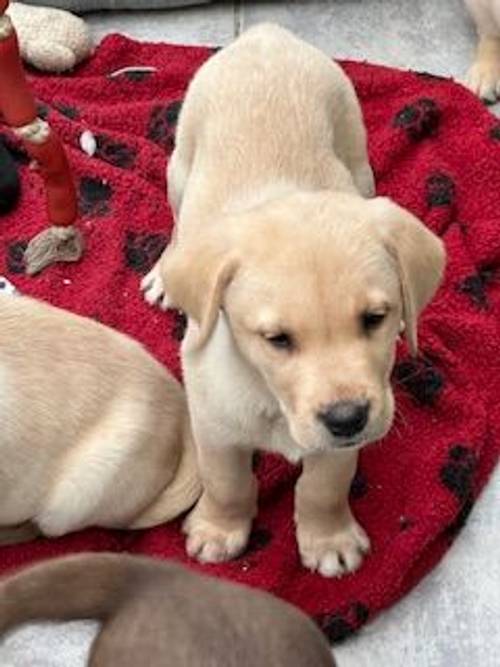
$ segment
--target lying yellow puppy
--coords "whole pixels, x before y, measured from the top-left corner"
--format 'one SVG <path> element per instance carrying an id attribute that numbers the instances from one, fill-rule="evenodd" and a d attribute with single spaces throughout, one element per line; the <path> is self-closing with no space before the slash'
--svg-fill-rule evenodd
<path id="1" fill-rule="evenodd" d="M 0 295 L 0 533 L 0 543 L 11 543 L 31 539 L 39 532 L 47 536 L 58 536 L 90 526 L 117 528 L 142 528 L 158 524 L 173 518 L 194 503 L 200 491 L 184 393 L 179 384 L 136 342 L 121 334 L 96 323 L 24 297 Z"/>

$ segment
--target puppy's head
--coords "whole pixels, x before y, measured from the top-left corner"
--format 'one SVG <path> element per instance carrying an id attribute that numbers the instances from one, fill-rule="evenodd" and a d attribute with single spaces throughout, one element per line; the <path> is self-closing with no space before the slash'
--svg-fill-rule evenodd
<path id="1" fill-rule="evenodd" d="M 239 352 L 260 373 L 288 421 L 290 433 L 305 453 L 322 449 L 360 445 L 384 436 L 392 422 L 394 403 L 390 383 L 396 342 L 403 320 L 411 351 L 417 352 L 417 317 L 436 291 L 445 264 L 442 242 L 424 227 L 420 221 L 388 199 L 363 200 L 358 197 L 328 193 L 293 195 L 226 219 L 195 243 L 173 247 L 164 264 L 164 279 L 170 299 L 199 325 L 199 347 L 205 344 L 223 307 Z"/>

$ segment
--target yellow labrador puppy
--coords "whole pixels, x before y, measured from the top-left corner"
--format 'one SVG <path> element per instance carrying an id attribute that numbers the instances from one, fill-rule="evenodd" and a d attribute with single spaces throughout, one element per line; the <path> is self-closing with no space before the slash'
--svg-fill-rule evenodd
<path id="1" fill-rule="evenodd" d="M 411 348 L 416 349 L 417 317 L 437 289 L 445 262 L 442 243 L 409 213 L 385 198 L 367 199 L 374 189 L 360 107 L 349 79 L 329 58 L 280 27 L 264 25 L 253 28 L 207 62 L 192 80 L 180 115 L 176 147 L 169 166 L 170 200 L 177 218 L 174 242 L 142 284 L 148 301 L 182 308 L 190 320 L 181 352 L 204 493 L 186 523 L 188 553 L 210 563 L 232 558 L 246 547 L 258 493 L 251 467 L 252 449 L 261 446 L 303 463 L 303 472 L 297 487 L 295 516 L 299 549 L 304 566 L 333 577 L 358 568 L 370 541 L 349 510 L 348 496 L 360 446 L 383 437 L 391 425 L 394 407 L 390 381 L 400 323 L 404 320 Z"/>
<path id="2" fill-rule="evenodd" d="M 135 341 L 97 323 L 21 296 L 0 295 L 0 543 L 13 543 L 33 538 L 38 533 L 53 537 L 90 526 L 117 528 L 146 527 L 167 521 L 191 506 L 201 494 L 184 393 L 174 378 Z"/>
<path id="3" fill-rule="evenodd" d="M 476 24 L 479 39 L 475 61 L 469 71 L 466 80 L 468 87 L 485 101 L 492 103 L 500 96 L 500 0 L 465 0 L 466 5 L 470 12 Z"/>

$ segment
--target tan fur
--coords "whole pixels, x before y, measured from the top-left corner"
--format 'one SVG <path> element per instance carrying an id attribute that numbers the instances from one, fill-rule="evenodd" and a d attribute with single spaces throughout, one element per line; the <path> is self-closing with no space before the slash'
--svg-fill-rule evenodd
<path id="1" fill-rule="evenodd" d="M 0 528 L 0 540 L 4 543 L 31 539 L 39 532 L 47 536 L 58 536 L 93 525 L 113 528 L 144 527 L 164 522 L 178 515 L 196 501 L 200 488 L 184 392 L 174 378 L 135 341 L 102 325 L 24 297 L 0 296 Z"/>
<path id="2" fill-rule="evenodd" d="M 500 96 L 500 0 L 464 0 L 475 23 L 478 34 L 478 45 L 474 62 L 469 71 L 466 78 L 466 84 L 471 90 L 485 101 L 492 103 Z"/>
<path id="3" fill-rule="evenodd" d="M 59 559 L 38 565 L 0 582 L 0 635 L 19 623 L 41 619 L 56 620 L 91 618 L 102 620 L 104 624 L 92 646 L 89 667 L 167 667 L 335 667 L 335 662 L 325 639 L 313 622 L 297 609 L 263 592 L 196 574 L 176 564 L 124 555 L 100 554 L 88 554 Z"/>
<path id="4" fill-rule="evenodd" d="M 254 27 L 207 62 L 192 80 L 180 115 L 176 147 L 169 166 L 169 196 L 177 218 L 175 239 L 142 286 L 148 301 L 180 307 L 190 318 L 182 353 L 185 381 L 205 493 L 186 523 L 188 552 L 206 562 L 232 558 L 245 547 L 256 508 L 256 485 L 252 474 L 250 452 L 257 446 L 280 452 L 290 460 L 304 460 L 304 473 L 298 488 L 296 519 L 300 551 L 305 565 L 331 577 L 357 568 L 370 542 L 348 509 L 348 492 L 359 447 L 383 436 L 391 426 L 395 406 L 389 380 L 402 319 L 413 351 L 417 349 L 417 317 L 436 291 L 444 265 L 443 244 L 409 213 L 386 198 L 369 199 L 374 190 L 361 111 L 350 81 L 330 59 L 276 25 Z M 333 436 L 319 417 L 334 404 L 369 401 L 369 417 L 363 430 L 354 437 Z M 371 334 L 362 328 L 365 313 L 382 313 L 386 318 Z M 275 349 L 267 339 L 285 333 L 292 337 L 292 349 Z"/>

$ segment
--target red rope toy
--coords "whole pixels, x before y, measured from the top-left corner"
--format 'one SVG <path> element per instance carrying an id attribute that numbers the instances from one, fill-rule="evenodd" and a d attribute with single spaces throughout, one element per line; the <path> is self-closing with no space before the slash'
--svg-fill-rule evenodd
<path id="1" fill-rule="evenodd" d="M 0 111 L 5 121 L 21 139 L 29 155 L 37 164 L 45 185 L 48 217 L 52 226 L 40 233 L 29 243 L 24 256 L 27 275 L 34 275 L 52 263 L 62 261 L 77 261 L 81 256 L 83 249 L 82 237 L 74 225 L 77 215 L 77 201 L 75 188 L 66 154 L 60 140 L 47 123 L 38 117 L 35 102 L 27 82 L 21 61 L 17 37 L 10 18 L 5 14 L 10 0 L 0 0 Z"/>

